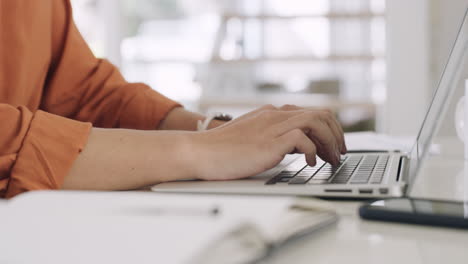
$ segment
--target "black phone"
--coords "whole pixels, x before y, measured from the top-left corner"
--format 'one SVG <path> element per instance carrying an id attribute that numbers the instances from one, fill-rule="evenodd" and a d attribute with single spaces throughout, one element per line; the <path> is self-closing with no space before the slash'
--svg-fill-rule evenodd
<path id="1" fill-rule="evenodd" d="M 438 200 L 433 200 L 406 198 L 395 198 L 375 201 L 360 207 L 359 212 L 360 216 L 365 219 L 373 220 L 408 223 L 413 224 L 440 226 L 468 229 L 468 202 L 462 202 Z"/>

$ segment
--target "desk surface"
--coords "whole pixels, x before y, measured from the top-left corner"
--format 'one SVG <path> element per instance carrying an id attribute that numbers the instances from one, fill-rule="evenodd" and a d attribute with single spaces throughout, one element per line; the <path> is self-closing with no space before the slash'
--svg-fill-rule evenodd
<path id="1" fill-rule="evenodd" d="M 322 263 L 331 264 L 356 263 L 363 264 L 367 263 L 392 264 L 398 263 L 425 264 L 446 264 L 468 263 L 468 231 L 447 228 L 427 227 L 402 224 L 367 221 L 360 219 L 357 212 L 361 202 L 355 201 L 332 201 L 331 203 L 341 217 L 336 226 L 327 228 L 293 242 L 278 250 L 263 263 L 311 263 L 318 264 Z M 416 182 L 416 186 L 413 195 L 420 197 L 429 197 L 445 199 L 468 200 L 468 165 L 463 161 L 459 144 L 455 140 L 441 146 L 441 155 L 430 157 Z M 154 241 L 148 238 L 144 240 L 129 240 L 129 247 L 139 248 L 143 247 L 156 256 L 158 247 L 154 248 Z M 53 230 L 46 229 L 39 234 L 49 235 Z M 12 227 L 3 224 L 0 229 Z M 15 241 L 23 245 L 25 241 Z M 146 228 L 142 234 L 148 234 Z M 130 230 L 134 232 L 134 225 Z M 152 260 L 145 259 L 147 263 Z M 33 248 L 38 247 L 34 243 Z M 55 254 L 52 250 L 49 254 Z M 28 222 L 26 226 L 32 225 Z M 177 246 L 182 250 L 180 244 Z M 21 246 L 16 250 L 21 250 Z"/>
<path id="2" fill-rule="evenodd" d="M 360 204 L 359 202 L 335 202 L 335 206 L 341 215 L 341 219 L 336 227 L 321 231 L 316 234 L 295 242 L 274 254 L 266 263 L 325 263 L 329 264 L 336 263 L 377 263 L 381 264 L 410 263 L 415 264 L 468 263 L 468 231 L 462 231 L 454 229 L 426 227 L 402 224 L 366 221 L 361 220 L 357 214 L 357 210 Z"/>
<path id="3" fill-rule="evenodd" d="M 336 227 L 325 230 L 296 242 L 272 256 L 268 263 L 330 263 L 377 263 L 381 264 L 410 263 L 415 264 L 468 263 L 468 231 L 447 228 L 427 227 L 403 224 L 366 221 L 359 218 L 357 210 L 362 202 L 346 202 L 340 201 L 332 203 L 341 216 L 341 220 Z M 461 146 L 456 140 L 444 140 L 441 146 L 441 155 L 429 157 L 416 181 L 412 196 L 445 199 L 468 200 L 468 165 L 463 162 Z"/>

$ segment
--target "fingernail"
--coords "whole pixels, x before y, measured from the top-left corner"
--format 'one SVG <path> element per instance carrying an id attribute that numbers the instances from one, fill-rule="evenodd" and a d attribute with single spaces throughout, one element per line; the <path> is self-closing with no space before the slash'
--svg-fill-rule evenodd
<path id="1" fill-rule="evenodd" d="M 343 146 L 341 149 L 340 153 L 344 155 L 345 154 L 347 153 L 346 148 Z"/>

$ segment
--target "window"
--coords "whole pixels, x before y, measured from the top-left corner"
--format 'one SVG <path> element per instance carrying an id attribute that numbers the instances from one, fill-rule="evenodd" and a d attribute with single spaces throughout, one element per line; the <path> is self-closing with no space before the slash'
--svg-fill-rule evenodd
<path id="1" fill-rule="evenodd" d="M 385 47 L 385 0 L 287 0 L 122 0 L 118 1 L 102 0 L 72 0 L 75 8 L 75 15 L 78 25 L 98 56 L 110 56 L 111 60 L 119 64 L 128 80 L 146 82 L 155 89 L 195 109 L 210 100 L 236 98 L 240 102 L 267 94 L 291 94 L 298 95 L 321 94 L 336 98 L 341 102 L 357 102 L 355 110 L 342 115 L 343 120 L 352 123 L 376 114 L 368 107 L 385 101 L 386 80 Z M 95 25 L 105 25 L 97 30 Z M 228 105 L 235 106 L 235 99 Z"/>

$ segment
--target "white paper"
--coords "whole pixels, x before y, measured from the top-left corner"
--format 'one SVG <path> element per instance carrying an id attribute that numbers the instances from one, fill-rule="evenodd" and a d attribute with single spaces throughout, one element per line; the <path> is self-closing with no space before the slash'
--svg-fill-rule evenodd
<path id="1" fill-rule="evenodd" d="M 14 199 L 1 211 L 0 226 L 8 228 L 2 232 L 0 239 L 0 263 L 194 263 L 192 258 L 206 251 L 206 246 L 219 239 L 238 226 L 248 223 L 258 227 L 259 232 L 267 238 L 275 235 L 277 220 L 293 202 L 295 198 L 278 197 L 225 196 L 201 195 L 174 195 L 168 194 L 117 192 L 109 193 L 52 192 L 35 192 L 22 195 Z M 162 214 L 161 208 L 179 208 L 181 212 L 188 210 L 189 214 L 168 213 L 168 215 Z M 213 206 L 219 208 L 220 213 L 215 216 L 208 213 Z M 232 258 L 229 263 L 236 263 Z M 243 253 L 235 252 L 234 256 Z"/>
<path id="2" fill-rule="evenodd" d="M 0 263 L 191 263 L 190 258 L 198 253 L 207 244 L 216 237 L 231 228 L 230 223 L 208 215 L 188 216 L 164 216 L 158 215 L 152 216 L 152 209 L 161 206 L 172 206 L 169 199 L 158 201 L 145 196 L 123 194 L 106 196 L 101 194 L 71 194 L 67 195 L 47 193 L 39 194 L 28 194 L 13 201 L 3 213 L 0 221 L 1 225 L 10 227 L 3 231 L 0 240 L 2 251 L 0 255 Z M 181 204 L 175 198 L 173 206 L 183 206 L 187 209 L 191 204 Z M 200 208 L 204 205 L 194 202 L 193 206 Z"/>

